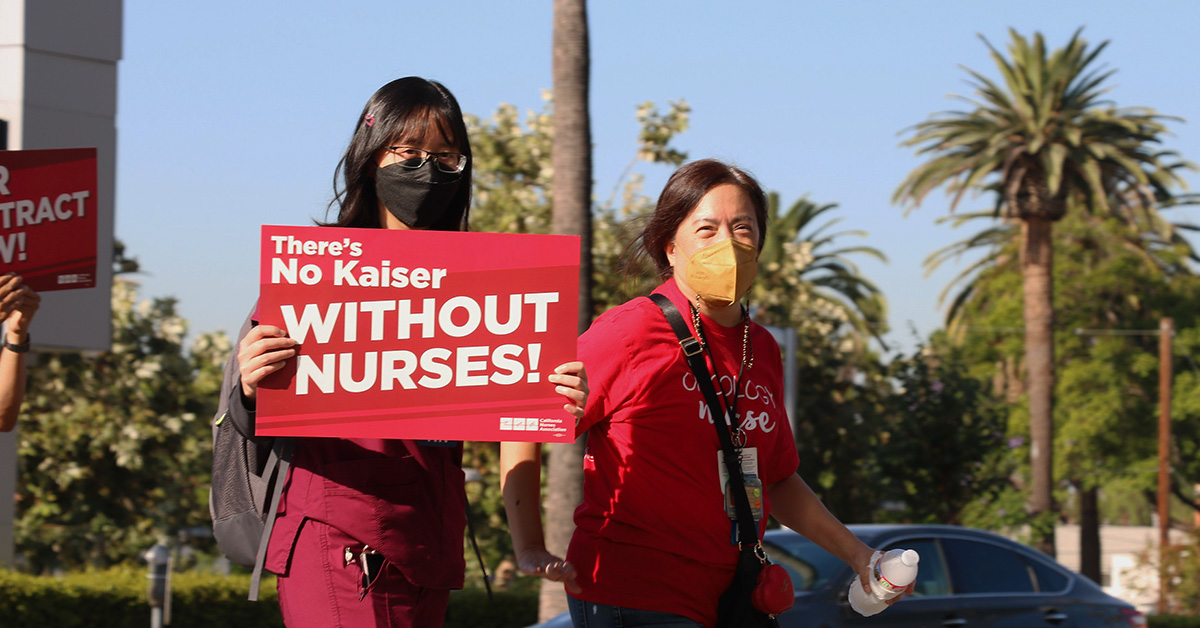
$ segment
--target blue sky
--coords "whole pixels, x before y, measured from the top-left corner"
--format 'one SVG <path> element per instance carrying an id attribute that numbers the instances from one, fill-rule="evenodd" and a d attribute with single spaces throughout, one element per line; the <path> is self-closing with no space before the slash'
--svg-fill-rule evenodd
<path id="1" fill-rule="evenodd" d="M 1111 41 L 1099 61 L 1116 70 L 1110 97 L 1120 106 L 1146 106 L 1189 121 L 1172 124 L 1167 146 L 1200 163 L 1200 95 L 1193 29 L 1200 20 L 1200 3 L 1184 0 L 1131 3 L 1106 0 L 970 2 L 960 0 L 753 2 L 609 0 L 590 4 L 595 195 L 604 200 L 635 151 L 637 104 L 683 99 L 692 106 L 691 128 L 675 142 L 693 158 L 717 157 L 745 167 L 788 205 L 804 195 L 819 203 L 838 203 L 841 228 L 867 230 L 867 238 L 846 238 L 845 245 L 871 245 L 888 255 L 888 264 L 860 258 L 860 270 L 883 290 L 890 303 L 891 344 L 906 352 L 942 322 L 937 296 L 962 265 L 949 265 L 926 279 L 920 264 L 929 253 L 969 234 L 933 223 L 949 206 L 939 191 L 908 216 L 890 201 L 894 189 L 920 160 L 899 145 L 902 131 L 937 111 L 960 108 L 948 95 L 970 93 L 962 65 L 997 76 L 979 34 L 1003 49 L 1011 26 L 1027 36 L 1038 30 L 1057 48 L 1081 25 L 1089 42 Z M 142 298 L 175 296 L 192 332 L 235 331 L 257 295 L 258 233 L 261 224 L 312 224 L 332 197 L 332 174 L 363 104 L 375 89 L 394 78 L 413 74 L 442 81 L 455 93 L 465 111 L 488 118 L 501 102 L 541 111 L 541 91 L 550 87 L 551 1 L 334 3 L 326 0 L 213 0 L 197 3 L 125 0 L 124 55 L 119 67 L 116 235 L 142 264 Z M 643 163 L 647 195 L 656 198 L 671 169 Z M 1175 218 L 1200 222 L 1200 210 L 1180 210 Z M 961 211 L 986 207 L 987 198 L 964 201 Z M 1193 190 L 1200 190 L 1200 175 L 1189 174 Z"/>

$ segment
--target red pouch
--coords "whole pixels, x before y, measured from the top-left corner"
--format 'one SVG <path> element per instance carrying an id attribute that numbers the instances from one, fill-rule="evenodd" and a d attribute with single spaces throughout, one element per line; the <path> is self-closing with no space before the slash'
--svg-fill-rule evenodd
<path id="1" fill-rule="evenodd" d="M 779 565 L 766 562 L 758 575 L 751 597 L 752 604 L 756 609 L 773 617 L 790 609 L 794 603 L 794 587 L 789 575 L 785 569 Z"/>

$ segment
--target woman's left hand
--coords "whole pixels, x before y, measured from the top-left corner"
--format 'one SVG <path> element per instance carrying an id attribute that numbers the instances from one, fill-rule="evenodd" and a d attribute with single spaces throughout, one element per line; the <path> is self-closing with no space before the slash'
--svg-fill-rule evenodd
<path id="1" fill-rule="evenodd" d="M 563 408 L 578 420 L 583 419 L 588 393 L 587 377 L 583 362 L 575 361 L 559 365 L 547 379 L 552 383 L 556 385 L 555 392 L 567 398 L 570 403 L 564 404 Z"/>
<path id="2" fill-rule="evenodd" d="M 517 557 L 519 570 L 526 575 L 538 576 L 556 582 L 562 582 L 569 593 L 579 594 L 581 590 L 576 580 L 576 570 L 569 562 L 554 555 L 542 548 L 524 551 Z"/>

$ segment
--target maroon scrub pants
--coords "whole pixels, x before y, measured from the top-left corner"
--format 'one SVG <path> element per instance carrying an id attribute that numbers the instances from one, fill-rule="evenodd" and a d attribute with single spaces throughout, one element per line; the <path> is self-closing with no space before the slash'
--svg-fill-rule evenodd
<path id="1" fill-rule="evenodd" d="M 363 591 L 363 570 L 358 560 L 346 564 L 346 549 L 359 550 L 363 544 L 334 527 L 309 519 L 302 524 L 286 576 L 278 576 L 277 585 L 283 618 L 287 628 L 361 628 L 373 626 L 391 628 L 442 627 L 450 590 L 425 588 L 412 584 L 396 566 L 384 560 L 380 572 Z"/>

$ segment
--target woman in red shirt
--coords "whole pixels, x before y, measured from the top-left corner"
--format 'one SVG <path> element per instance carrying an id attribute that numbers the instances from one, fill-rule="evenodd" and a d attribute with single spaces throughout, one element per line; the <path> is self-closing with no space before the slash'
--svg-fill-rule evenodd
<path id="1" fill-rule="evenodd" d="M 535 473 L 527 472 L 539 459 L 537 445 L 522 443 L 502 444 L 502 487 L 519 568 L 565 584 L 575 626 L 648 625 L 713 626 L 717 621 L 718 598 L 730 586 L 739 553 L 727 511 L 712 415 L 662 311 L 648 298 L 638 298 L 602 314 L 579 340 L 579 357 L 590 373 L 590 395 L 580 427 L 588 429 L 583 501 L 575 513 L 576 528 L 565 561 L 544 550 Z M 768 330 L 752 322 L 740 302 L 754 279 L 766 228 L 766 199 L 758 183 L 744 171 L 713 159 L 687 163 L 670 178 L 641 237 L 642 254 L 651 258 L 664 282 L 654 292 L 664 295 L 681 311 L 692 333 L 704 342 L 714 385 L 733 418 L 743 457 L 749 456 L 766 493 L 757 522 L 760 539 L 769 514 L 864 573 L 873 553 L 827 510 L 796 471 L 799 460 L 783 403 L 783 372 L 779 348 Z"/>

